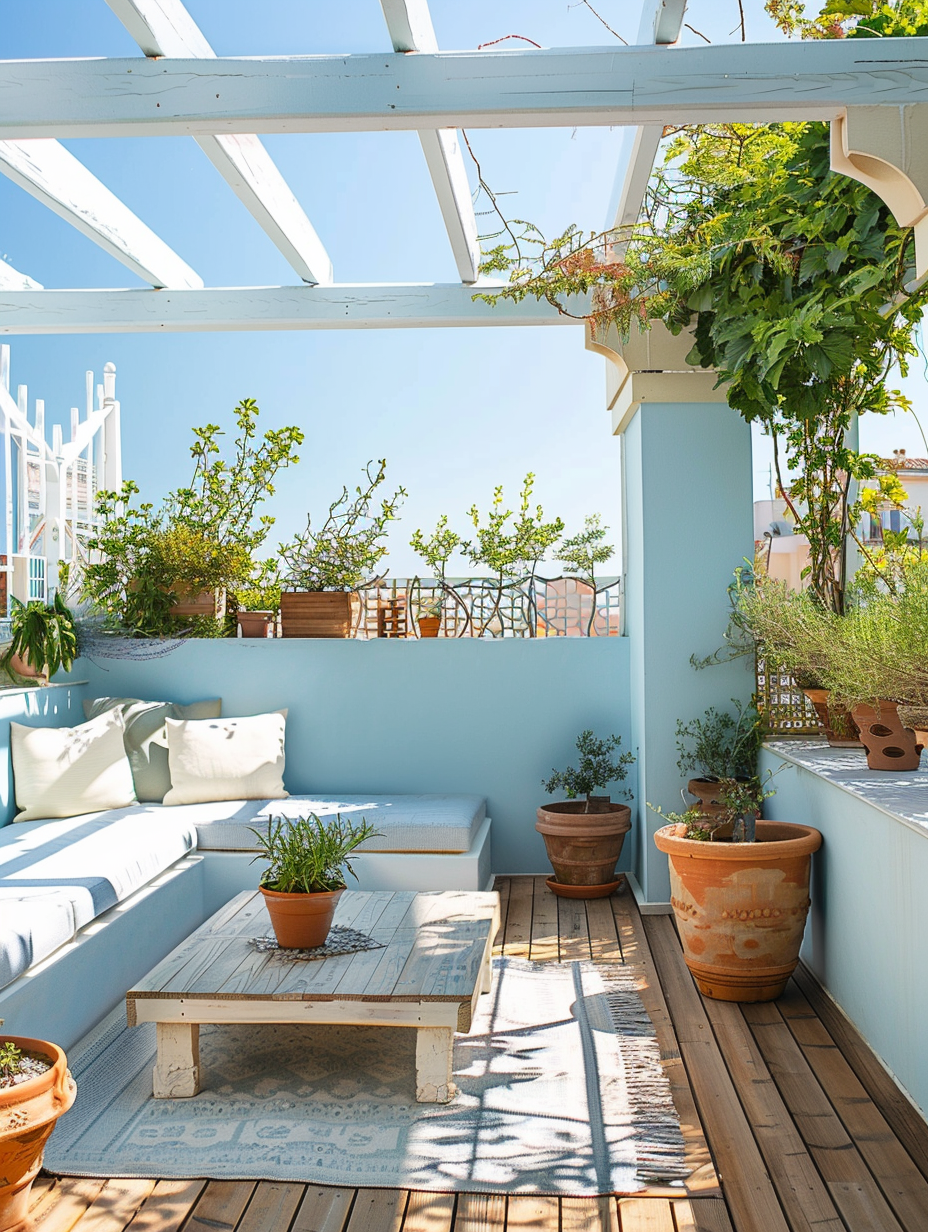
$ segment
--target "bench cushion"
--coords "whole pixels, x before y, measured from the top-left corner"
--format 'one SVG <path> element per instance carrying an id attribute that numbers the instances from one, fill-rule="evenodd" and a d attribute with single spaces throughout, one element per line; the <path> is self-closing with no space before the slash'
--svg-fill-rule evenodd
<path id="1" fill-rule="evenodd" d="M 24 887 L 20 889 L 1 887 L 0 892 L 0 987 L 4 987 L 32 966 L 36 965 L 72 939 L 76 930 L 74 907 L 69 894 L 63 891 Z"/>
<path id="2" fill-rule="evenodd" d="M 227 817 L 197 821 L 198 847 L 202 850 L 225 850 L 248 851 L 259 850 L 250 828 L 266 829 L 269 817 L 297 817 L 314 813 L 323 820 L 332 819 L 338 814 L 359 821 L 363 817 L 380 831 L 384 836 L 368 840 L 358 851 L 411 852 L 464 852 L 469 850 L 486 813 L 486 801 L 479 795 L 410 795 L 380 796 L 361 794 L 292 796 L 288 799 L 258 802 L 238 802 L 227 805 Z M 249 804 L 258 804 L 252 812 Z"/>
<path id="3" fill-rule="evenodd" d="M 196 845 L 196 828 L 190 821 L 156 805 L 137 805 L 60 820 L 31 822 L 0 828 L 0 893 L 28 893 L 35 890 L 58 891 L 72 903 L 75 925 L 78 929 L 136 891 L 191 851 Z"/>

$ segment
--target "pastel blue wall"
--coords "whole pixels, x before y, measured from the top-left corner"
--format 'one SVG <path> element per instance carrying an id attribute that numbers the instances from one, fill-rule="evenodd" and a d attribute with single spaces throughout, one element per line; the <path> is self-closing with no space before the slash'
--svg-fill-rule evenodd
<path id="1" fill-rule="evenodd" d="M 624 432 L 624 481 L 626 508 L 626 631 L 629 639 L 632 741 L 639 748 L 635 869 L 647 902 L 667 902 L 670 896 L 667 858 L 654 847 L 652 834 L 664 822 L 644 806 L 647 800 L 667 810 L 680 811 L 682 780 L 676 766 L 675 732 L 677 721 L 700 717 L 710 705 L 729 710 L 732 697 L 748 702 L 754 689 L 752 664 L 746 659 L 697 671 L 690 664 L 690 655 L 705 657 L 721 646 L 729 609 L 727 591 L 734 569 L 753 554 L 751 443 L 749 426 L 725 403 L 679 403 L 642 403 Z"/>
<path id="2" fill-rule="evenodd" d="M 186 701 L 220 696 L 224 714 L 237 716 L 288 707 L 286 785 L 291 792 L 474 792 L 486 795 L 493 824 L 493 870 L 500 873 L 550 871 L 541 837 L 534 830 L 535 810 L 546 798 L 540 782 L 553 768 L 571 764 L 576 736 L 587 727 L 601 734 L 617 732 L 629 746 L 628 644 L 624 637 L 479 640 L 196 640 L 165 657 L 146 661 L 80 659 L 74 672 L 90 681 L 88 694 Z"/>
<path id="3" fill-rule="evenodd" d="M 0 825 L 9 824 L 16 812 L 10 749 L 10 725 L 12 721 L 34 726 L 70 726 L 84 721 L 81 701 L 86 691 L 81 684 L 70 684 L 62 687 L 36 688 L 0 691 Z M 76 680 L 84 680 L 83 673 L 76 671 L 72 673 Z"/>
<path id="4" fill-rule="evenodd" d="M 813 858 L 812 907 L 800 956 L 849 1017 L 922 1111 L 928 1116 L 928 1051 L 925 1047 L 925 1025 L 928 1021 L 928 993 L 924 945 L 928 932 L 928 835 L 804 768 L 786 762 L 787 768 L 776 776 L 776 796 L 766 803 L 765 815 L 781 820 L 812 825 L 821 831 L 824 845 Z M 784 763 L 774 752 L 764 749 L 761 759 L 762 769 L 775 769 Z"/>

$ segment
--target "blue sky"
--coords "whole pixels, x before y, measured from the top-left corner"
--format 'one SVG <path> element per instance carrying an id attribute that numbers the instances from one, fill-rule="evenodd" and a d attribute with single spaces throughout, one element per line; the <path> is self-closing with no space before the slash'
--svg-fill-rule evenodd
<path id="1" fill-rule="evenodd" d="M 123 412 L 124 471 L 152 499 L 188 479 L 190 426 L 211 420 L 231 427 L 231 408 L 244 395 L 257 398 L 266 427 L 297 422 L 307 434 L 300 466 L 281 476 L 272 506 L 282 538 L 324 511 L 343 483 L 353 484 L 368 458 L 387 457 L 389 479 L 410 492 L 401 521 L 391 534 L 391 571 L 415 571 L 415 558 L 405 545 L 415 526 L 430 527 L 443 511 L 459 526 L 471 502 L 487 505 L 497 482 L 514 498 L 526 470 L 536 472 L 536 497 L 575 529 L 587 513 L 600 512 L 618 536 L 620 453 L 605 410 L 603 362 L 584 350 L 580 328 L 256 333 L 11 338 L 13 380 L 45 400 L 49 420 L 68 423 L 70 405 L 82 404 L 84 371 L 114 360 Z M 328 248 L 338 281 L 456 281 L 455 268 L 417 139 L 410 133 L 270 137 L 265 142 Z M 153 138 L 70 141 L 68 147 L 213 286 L 291 283 L 297 278 L 191 139 Z M 470 132 L 486 176 L 512 215 L 532 219 L 551 235 L 573 221 L 587 228 L 603 226 L 622 140 L 622 130 L 530 130 Z M 341 0 L 332 6 L 295 0 L 190 0 L 188 8 L 220 56 L 384 51 L 389 44 L 378 0 Z M 127 270 L 5 178 L 0 176 L 0 256 L 49 287 L 140 285 Z M 443 49 L 468 48 L 510 34 L 522 34 L 545 46 L 611 44 L 616 40 L 582 3 L 540 0 L 432 0 L 433 21 Z M 2 58 L 134 56 L 139 50 L 103 0 L 5 0 L 0 37 Z M 737 4 L 692 0 L 686 19 L 716 42 L 733 37 Z M 863 430 L 864 446 L 926 453 L 914 423 L 900 422 Z M 640 14 L 639 0 L 600 0 L 595 6 L 615 29 L 634 42 Z M 750 40 L 777 38 L 758 0 L 745 0 Z M 908 393 L 925 404 L 921 365 Z M 754 480 L 764 488 L 766 457 L 758 450 Z"/>

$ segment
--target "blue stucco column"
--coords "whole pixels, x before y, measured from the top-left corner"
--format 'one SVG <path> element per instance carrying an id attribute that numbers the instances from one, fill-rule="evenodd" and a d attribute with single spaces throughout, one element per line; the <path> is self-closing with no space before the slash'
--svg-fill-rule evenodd
<path id="1" fill-rule="evenodd" d="M 747 658 L 697 671 L 689 664 L 691 655 L 706 656 L 721 646 L 729 608 L 727 589 L 737 565 L 753 557 L 751 437 L 749 426 L 727 404 L 723 390 L 715 389 L 715 374 L 685 364 L 693 339 L 656 327 L 610 349 L 609 399 L 615 432 L 623 437 L 625 631 L 630 643 L 631 737 L 638 758 L 633 861 L 643 898 L 648 904 L 669 902 L 668 858 L 654 847 L 652 835 L 663 822 L 645 806 L 649 802 L 679 812 L 684 778 L 677 769 L 676 724 L 702 715 L 708 707 L 729 708 L 732 697 L 748 702 L 754 689 L 753 660 Z"/>

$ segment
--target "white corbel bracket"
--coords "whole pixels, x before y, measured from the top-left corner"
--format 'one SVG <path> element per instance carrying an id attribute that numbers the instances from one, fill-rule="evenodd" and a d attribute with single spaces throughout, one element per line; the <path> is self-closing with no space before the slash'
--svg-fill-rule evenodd
<path id="1" fill-rule="evenodd" d="M 880 105 L 851 107 L 831 122 L 831 168 L 867 186 L 885 202 L 899 225 L 914 228 L 917 279 L 928 273 L 928 102 L 898 106 Z"/>

